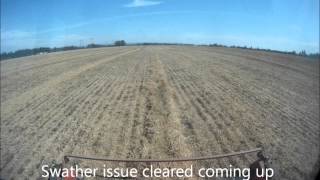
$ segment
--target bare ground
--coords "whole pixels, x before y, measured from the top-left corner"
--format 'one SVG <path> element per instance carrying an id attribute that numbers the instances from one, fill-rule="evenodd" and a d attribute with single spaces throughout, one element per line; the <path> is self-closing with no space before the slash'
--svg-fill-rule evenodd
<path id="1" fill-rule="evenodd" d="M 300 57 L 274 53 L 235 49 L 179 46 L 134 46 L 132 47 L 88 49 L 19 58 L 1 62 L 1 178 L 10 179 L 20 179 L 25 176 L 34 179 L 40 176 L 40 166 L 53 160 L 61 161 L 64 154 L 70 154 L 120 158 L 159 158 L 204 156 L 248 149 L 263 146 L 272 158 L 277 179 L 311 179 L 319 166 L 319 62 Z M 246 166 L 256 158 L 247 154 L 246 156 L 194 164 L 198 166 L 223 166 L 231 163 L 235 166 Z M 90 162 L 85 165 L 92 165 L 96 162 Z M 122 166 L 133 166 L 131 163 Z"/>

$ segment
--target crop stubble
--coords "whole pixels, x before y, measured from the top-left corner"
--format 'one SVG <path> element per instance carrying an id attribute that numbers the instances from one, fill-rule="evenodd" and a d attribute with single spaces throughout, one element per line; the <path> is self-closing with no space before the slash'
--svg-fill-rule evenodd
<path id="1" fill-rule="evenodd" d="M 72 51 L 27 57 L 1 62 L 1 178 L 38 177 L 41 165 L 55 159 L 60 162 L 64 154 L 91 155 L 100 157 L 129 158 L 157 158 L 203 156 L 248 149 L 263 146 L 272 157 L 277 176 L 286 179 L 308 178 L 319 165 L 319 62 L 295 56 L 246 50 L 219 48 L 176 46 L 131 46 L 133 47 L 103 48 Z M 243 167 L 256 158 L 251 155 L 194 163 L 195 166 L 225 166 L 230 165 Z M 142 164 L 126 164 L 108 164 L 112 166 L 147 166 Z M 87 166 L 97 166 L 98 162 L 78 162 Z M 170 165 L 188 166 L 190 163 L 178 164 L 162 164 L 163 167 Z"/>

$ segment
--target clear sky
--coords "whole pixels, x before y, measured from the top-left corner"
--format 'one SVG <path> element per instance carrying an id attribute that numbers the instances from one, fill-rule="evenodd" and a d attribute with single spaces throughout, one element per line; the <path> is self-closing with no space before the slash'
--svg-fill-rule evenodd
<path id="1" fill-rule="evenodd" d="M 214 43 L 229 45 L 241 45 L 290 51 L 294 50 L 299 51 L 304 49 L 308 52 L 319 52 L 319 0 L 1 0 L 1 52 L 33 47 L 46 46 L 84 45 L 90 43 L 111 43 L 116 40 L 123 39 L 130 43 L 139 42 L 170 42 L 203 44 Z"/>

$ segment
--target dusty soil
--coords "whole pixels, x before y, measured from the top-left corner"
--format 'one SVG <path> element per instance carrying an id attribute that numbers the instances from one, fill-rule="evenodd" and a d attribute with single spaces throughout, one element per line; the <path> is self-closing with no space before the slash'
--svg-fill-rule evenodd
<path id="1" fill-rule="evenodd" d="M 162 158 L 204 156 L 243 150 L 263 146 L 272 159 L 272 164 L 278 179 L 311 179 L 319 166 L 319 62 L 305 58 L 275 53 L 236 49 L 178 46 L 135 46 L 130 47 L 89 49 L 55 53 L 1 61 L 1 179 L 20 179 L 27 177 L 34 179 L 40 176 L 42 164 L 55 160 L 61 162 L 63 155 L 69 154 L 91 156 L 121 158 Z M 255 160 L 255 155 L 244 156 L 197 163 L 196 166 L 222 166 L 230 164 L 243 167 Z M 87 162 L 81 161 L 80 164 L 92 165 L 96 162 Z M 135 166 L 130 163 L 122 166 Z"/>

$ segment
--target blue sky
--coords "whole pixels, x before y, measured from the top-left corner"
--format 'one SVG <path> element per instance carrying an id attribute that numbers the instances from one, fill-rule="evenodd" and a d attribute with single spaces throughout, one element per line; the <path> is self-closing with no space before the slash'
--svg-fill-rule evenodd
<path id="1" fill-rule="evenodd" d="M 1 52 L 33 47 L 46 46 L 84 45 L 92 42 L 97 43 L 111 43 L 116 40 L 123 39 L 129 42 L 172 42 L 203 44 L 214 43 L 229 45 L 241 45 L 290 51 L 294 50 L 299 51 L 304 49 L 308 52 L 319 52 L 319 0 L 197 0 L 109 0 L 1 0 Z"/>

